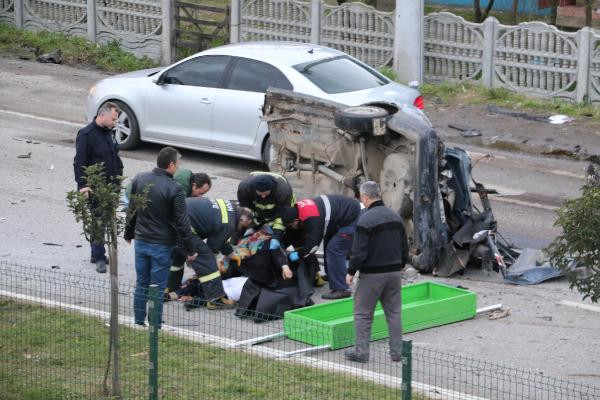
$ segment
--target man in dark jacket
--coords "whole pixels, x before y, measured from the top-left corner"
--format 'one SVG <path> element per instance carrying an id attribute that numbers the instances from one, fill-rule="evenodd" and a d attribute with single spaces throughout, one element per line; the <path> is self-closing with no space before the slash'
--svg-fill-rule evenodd
<path id="1" fill-rule="evenodd" d="M 369 358 L 369 346 L 373 316 L 376 304 L 380 301 L 384 311 L 388 327 L 391 359 L 396 362 L 401 361 L 402 332 L 401 319 L 401 271 L 408 259 L 408 246 L 405 232 L 401 217 L 382 203 L 379 185 L 375 182 L 369 181 L 360 185 L 360 199 L 366 209 L 359 218 L 352 248 L 352 253 L 346 278 L 347 283 L 351 285 L 356 272 L 361 271 L 354 297 L 355 345 L 354 349 L 346 351 L 345 356 L 348 360 L 359 362 L 367 362 Z"/>
<path id="2" fill-rule="evenodd" d="M 113 130 L 119 114 L 119 109 L 115 104 L 107 102 L 100 109 L 95 119 L 79 131 L 76 138 L 76 153 L 74 159 L 74 172 L 78 190 L 89 198 L 93 208 L 94 204 L 93 193 L 90 198 L 91 190 L 87 185 L 85 177 L 85 168 L 97 164 L 102 164 L 107 181 L 111 181 L 116 177 L 122 176 L 123 170 L 123 165 L 118 153 L 118 147 Z M 107 261 L 104 242 L 91 242 L 91 262 L 96 264 L 96 271 L 105 274 Z"/>
<path id="3" fill-rule="evenodd" d="M 273 237 L 270 243 L 270 249 L 273 250 L 279 247 L 285 228 L 280 219 L 280 212 L 283 208 L 292 206 L 295 202 L 295 197 L 292 189 L 286 178 L 281 175 L 273 173 L 256 171 L 250 173 L 250 175 L 241 182 L 238 187 L 237 196 L 240 207 L 249 207 L 254 213 L 257 225 L 270 224 L 273 230 Z"/>
<path id="4" fill-rule="evenodd" d="M 196 256 L 193 247 L 191 227 L 185 204 L 185 194 L 178 183 L 172 178 L 179 165 L 181 155 L 173 147 L 164 147 L 159 153 L 157 159 L 157 167 L 150 172 L 138 174 L 134 179 L 132 185 L 132 195 L 140 193 L 147 193 L 147 203 L 145 208 L 138 209 L 130 220 L 125 230 L 125 238 L 129 244 L 135 237 L 135 252 L 136 286 L 134 297 L 134 315 L 136 324 L 144 325 L 146 317 L 147 290 L 150 284 L 157 284 L 159 291 L 163 292 L 166 286 L 173 250 L 179 239 L 188 257 L 188 261 L 193 261 Z M 158 313 L 162 318 L 162 300 Z"/>
<path id="5" fill-rule="evenodd" d="M 324 241 L 325 267 L 328 278 L 330 292 L 322 295 L 323 299 L 337 299 L 350 297 L 351 293 L 345 280 L 346 272 L 346 259 L 352 245 L 352 241 L 360 211 L 360 205 L 355 199 L 339 195 L 323 195 L 312 199 L 308 199 L 297 202 L 294 207 L 288 207 L 282 211 L 282 221 L 284 225 L 291 229 L 301 230 L 303 234 L 303 245 L 288 255 L 291 262 L 295 262 L 316 252 L 321 242 Z"/>
<path id="6" fill-rule="evenodd" d="M 219 199 L 213 200 L 201 197 L 187 199 L 186 204 L 194 234 L 193 238 L 194 248 L 198 255 L 191 265 L 195 272 L 202 287 L 202 291 L 206 300 L 207 309 L 229 308 L 235 306 L 235 301 L 228 299 L 223 288 L 221 277 L 214 254 L 219 252 L 237 262 L 242 262 L 239 258 L 232 257 L 233 250 L 228 241 L 234 232 L 247 228 L 252 224 L 253 215 L 251 209 L 240 207 L 228 200 Z"/>

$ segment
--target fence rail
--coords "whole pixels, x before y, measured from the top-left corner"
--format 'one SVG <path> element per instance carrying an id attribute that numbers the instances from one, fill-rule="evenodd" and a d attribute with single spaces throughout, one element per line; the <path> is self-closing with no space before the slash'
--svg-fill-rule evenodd
<path id="1" fill-rule="evenodd" d="M 366 364 L 351 364 L 344 359 L 343 350 L 306 352 L 307 344 L 285 338 L 282 321 L 266 317 L 261 324 L 236 317 L 232 310 L 210 311 L 201 308 L 185 312 L 183 304 L 165 303 L 163 318 L 165 322 L 155 342 L 156 348 L 150 347 L 149 335 L 153 330 L 133 325 L 132 306 L 134 287 L 121 282 L 119 293 L 119 320 L 121 324 L 119 338 L 121 397 L 129 399 L 149 398 L 151 384 L 157 383 L 157 398 L 196 399 L 200 398 L 223 399 L 263 398 L 268 399 L 406 399 L 411 389 L 413 399 L 594 399 L 600 397 L 600 388 L 548 377 L 537 371 L 528 371 L 457 354 L 443 352 L 421 345 L 413 345 L 411 352 L 405 354 L 404 363 L 394 363 L 389 358 L 386 339 L 372 343 L 370 361 Z M 5 398 L 68 398 L 89 399 L 106 398 L 102 385 L 108 351 L 109 281 L 33 268 L 0 261 L 0 382 Z M 158 357 L 156 361 L 149 370 L 149 357 Z"/>

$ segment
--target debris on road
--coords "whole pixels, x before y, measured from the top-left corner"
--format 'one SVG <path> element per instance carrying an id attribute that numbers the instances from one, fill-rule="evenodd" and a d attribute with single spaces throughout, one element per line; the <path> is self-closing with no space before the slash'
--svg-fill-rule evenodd
<path id="1" fill-rule="evenodd" d="M 40 55 L 37 59 L 38 62 L 43 63 L 48 63 L 61 64 L 62 62 L 62 53 L 61 49 L 56 49 L 52 51 L 52 52 Z"/>
<path id="2" fill-rule="evenodd" d="M 493 104 L 488 104 L 487 108 L 490 112 L 514 117 L 521 118 L 533 121 L 549 123 L 551 122 L 547 116 L 531 114 L 524 112 L 515 111 L 513 110 L 500 107 Z"/>
<path id="3" fill-rule="evenodd" d="M 488 314 L 488 319 L 491 320 L 496 320 L 502 318 L 504 318 L 510 315 L 510 308 L 505 309 L 494 310 Z"/>
<path id="4" fill-rule="evenodd" d="M 22 154 L 17 156 L 17 158 L 25 159 L 27 158 L 31 158 L 31 152 L 26 153 L 28 154 Z"/>
<path id="5" fill-rule="evenodd" d="M 518 285 L 532 285 L 563 276 L 564 274 L 561 270 L 549 264 L 544 258 L 542 251 L 530 248 L 524 248 L 503 279 L 506 282 Z"/>
<path id="6" fill-rule="evenodd" d="M 556 114 L 558 115 L 553 115 L 548 118 L 550 124 L 563 124 L 569 122 L 571 122 L 575 119 L 565 115 Z"/>
<path id="7" fill-rule="evenodd" d="M 62 246 L 64 245 L 50 242 L 44 242 L 41 244 L 49 246 Z"/>
<path id="8" fill-rule="evenodd" d="M 461 132 L 461 136 L 468 138 L 469 137 L 473 137 L 482 136 L 482 132 L 477 129 L 468 127 L 464 125 L 452 123 L 453 124 L 448 124 L 448 127 L 457 130 Z"/>

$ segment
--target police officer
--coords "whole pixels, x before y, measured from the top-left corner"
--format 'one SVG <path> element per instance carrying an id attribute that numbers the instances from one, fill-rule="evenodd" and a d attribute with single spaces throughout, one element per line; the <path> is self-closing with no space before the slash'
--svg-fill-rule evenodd
<path id="1" fill-rule="evenodd" d="M 239 264 L 241 260 L 236 256 L 232 256 L 233 250 L 228 241 L 234 232 L 245 229 L 251 225 L 253 218 L 252 210 L 244 207 L 240 207 L 228 200 L 218 199 L 212 200 L 202 197 L 196 197 L 186 199 L 186 205 L 193 231 L 193 246 L 198 255 L 191 265 L 195 272 L 202 288 L 208 309 L 231 308 L 236 303 L 226 297 L 222 284 L 221 275 L 216 262 L 215 253 L 219 252 L 235 261 Z"/>
<path id="2" fill-rule="evenodd" d="M 279 218 L 281 210 L 286 207 L 289 207 L 295 203 L 295 197 L 292 188 L 285 177 L 275 173 L 255 171 L 250 173 L 250 175 L 241 182 L 238 187 L 237 197 L 240 206 L 250 208 L 254 213 L 257 225 L 270 224 L 273 230 L 273 237 L 270 242 L 270 249 L 273 250 L 280 247 L 285 227 Z"/>
<path id="3" fill-rule="evenodd" d="M 316 252 L 322 240 L 324 244 L 325 260 L 325 270 L 328 277 L 330 292 L 322 295 L 323 299 L 337 299 L 350 297 L 351 293 L 345 279 L 346 275 L 346 258 L 351 248 L 356 225 L 360 212 L 360 205 L 355 199 L 340 195 L 323 195 L 318 197 L 297 202 L 293 207 L 289 207 L 283 210 L 281 216 L 283 224 L 288 228 L 302 231 L 303 239 L 303 246 L 289 254 L 290 261 L 296 262 Z"/>

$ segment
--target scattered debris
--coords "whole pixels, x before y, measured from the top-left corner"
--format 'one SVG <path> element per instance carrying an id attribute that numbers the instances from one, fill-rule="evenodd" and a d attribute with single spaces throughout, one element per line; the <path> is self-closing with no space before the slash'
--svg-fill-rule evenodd
<path id="1" fill-rule="evenodd" d="M 461 132 L 461 136 L 466 137 L 473 137 L 482 136 L 482 134 L 478 129 L 472 128 L 469 127 L 464 125 L 452 123 L 453 124 L 448 124 L 448 127 L 457 130 Z"/>
<path id="2" fill-rule="evenodd" d="M 542 317 L 537 317 L 546 321 L 552 321 L 553 317 L 552 319 L 552 316 L 540 316 Z"/>
<path id="3" fill-rule="evenodd" d="M 504 318 L 510 315 L 510 308 L 505 309 L 494 310 L 488 314 L 488 319 L 490 320 L 494 320 L 502 318 Z"/>
<path id="4" fill-rule="evenodd" d="M 510 268 L 504 279 L 505 282 L 521 285 L 531 285 L 540 283 L 547 280 L 563 276 L 565 274 L 560 270 L 550 265 L 545 258 L 542 251 L 530 248 L 525 248 Z"/>
<path id="5" fill-rule="evenodd" d="M 60 244 L 49 242 L 46 242 L 42 243 L 43 245 L 52 246 L 62 246 L 64 245 Z"/>
<path id="6" fill-rule="evenodd" d="M 37 59 L 38 62 L 44 63 L 48 63 L 61 64 L 62 62 L 62 53 L 60 49 L 56 49 L 52 51 L 52 52 L 40 55 Z"/>
<path id="7" fill-rule="evenodd" d="M 11 138 L 16 141 L 23 141 L 24 139 L 16 137 Z"/>
<path id="8" fill-rule="evenodd" d="M 17 158 L 25 159 L 27 158 L 31 158 L 31 152 L 26 153 L 28 154 L 22 154 L 17 156 Z"/>
<path id="9" fill-rule="evenodd" d="M 553 115 L 548 118 L 550 124 L 563 124 L 569 122 L 571 122 L 575 119 L 565 115 L 556 114 L 558 115 Z"/>
<path id="10" fill-rule="evenodd" d="M 54 269 L 59 269 L 61 268 L 57 265 L 52 265 L 51 268 Z"/>
<path id="11" fill-rule="evenodd" d="M 49 168 L 50 170 L 54 170 L 54 168 L 55 168 L 53 164 L 51 164 Z"/>
<path id="12" fill-rule="evenodd" d="M 500 107 L 493 104 L 488 104 L 487 108 L 489 112 L 506 115 L 514 117 L 521 118 L 533 121 L 549 123 L 550 122 L 549 117 L 546 116 L 530 114 Z"/>
<path id="13" fill-rule="evenodd" d="M 83 246 L 81 245 L 76 245 L 76 248 L 80 248 Z"/>

